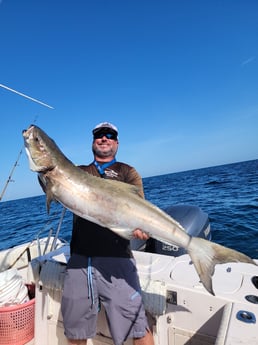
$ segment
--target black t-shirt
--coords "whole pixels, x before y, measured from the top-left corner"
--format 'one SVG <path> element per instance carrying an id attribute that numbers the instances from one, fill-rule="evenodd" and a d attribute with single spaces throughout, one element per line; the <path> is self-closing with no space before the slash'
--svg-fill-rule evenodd
<path id="1" fill-rule="evenodd" d="M 73 215 L 73 226 L 71 244 L 71 254 L 75 253 L 78 254 L 88 256 L 113 257 L 132 257 L 129 240 L 124 239 L 109 229 L 84 219 L 76 215 Z M 141 177 L 134 168 L 124 163 L 116 162 L 105 170 L 105 178 L 112 179 L 135 185 L 139 187 L 139 195 L 144 197 L 142 181 Z M 86 166 L 79 166 L 80 168 L 93 175 L 101 177 L 93 163 Z"/>

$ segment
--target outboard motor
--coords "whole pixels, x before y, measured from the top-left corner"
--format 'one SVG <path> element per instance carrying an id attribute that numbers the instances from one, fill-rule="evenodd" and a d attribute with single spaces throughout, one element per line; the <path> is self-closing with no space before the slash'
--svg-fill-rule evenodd
<path id="1" fill-rule="evenodd" d="M 190 236 L 198 237 L 206 239 L 211 241 L 211 234 L 209 220 L 207 213 L 203 212 L 200 208 L 196 206 L 186 205 L 174 205 L 176 206 L 171 206 L 163 210 L 167 213 L 178 222 L 179 222 Z M 185 254 L 186 250 L 183 248 L 181 248 L 176 245 L 164 243 L 155 239 L 151 238 L 146 241 L 143 241 L 135 239 L 131 240 L 131 247 L 133 250 L 137 250 L 160 254 L 172 256 L 179 256 Z"/>

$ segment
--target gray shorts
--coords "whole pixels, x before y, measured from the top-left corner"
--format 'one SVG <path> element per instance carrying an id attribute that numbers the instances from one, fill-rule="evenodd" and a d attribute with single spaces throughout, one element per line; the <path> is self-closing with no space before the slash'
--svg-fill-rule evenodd
<path id="1" fill-rule="evenodd" d="M 90 266 L 87 257 L 74 254 L 68 262 L 61 307 L 64 322 L 65 334 L 68 339 L 85 339 L 92 338 L 96 335 L 97 319 L 101 302 L 105 308 L 109 329 L 115 345 L 121 345 L 128 338 L 141 338 L 146 334 L 146 330 L 149 329 L 142 301 L 140 285 L 134 259 L 122 258 L 98 257 L 90 258 L 91 263 Z"/>

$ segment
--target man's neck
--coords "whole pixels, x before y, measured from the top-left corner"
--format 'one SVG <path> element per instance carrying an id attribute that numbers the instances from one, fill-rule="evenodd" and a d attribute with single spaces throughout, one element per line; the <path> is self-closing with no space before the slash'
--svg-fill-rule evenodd
<path id="1" fill-rule="evenodd" d="M 99 173 L 101 176 L 101 177 L 105 178 L 106 174 L 106 171 L 104 171 L 116 162 L 115 157 L 113 160 L 105 162 L 100 162 L 95 159 L 94 159 L 93 163 L 97 169 Z"/>
<path id="2" fill-rule="evenodd" d="M 106 163 L 111 161 L 116 157 L 94 157 L 94 160 L 98 162 L 99 163 Z"/>

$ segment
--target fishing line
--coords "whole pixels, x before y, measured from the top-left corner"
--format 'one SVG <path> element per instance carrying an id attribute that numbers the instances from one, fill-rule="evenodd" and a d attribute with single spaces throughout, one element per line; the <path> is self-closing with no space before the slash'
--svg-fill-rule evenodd
<path id="1" fill-rule="evenodd" d="M 17 94 L 30 100 L 40 104 L 51 109 L 55 109 L 53 107 L 41 101 L 31 97 L 25 94 L 11 88 L 5 85 L 1 84 L 0 83 L 0 87 L 1 87 L 7 90 Z"/>

